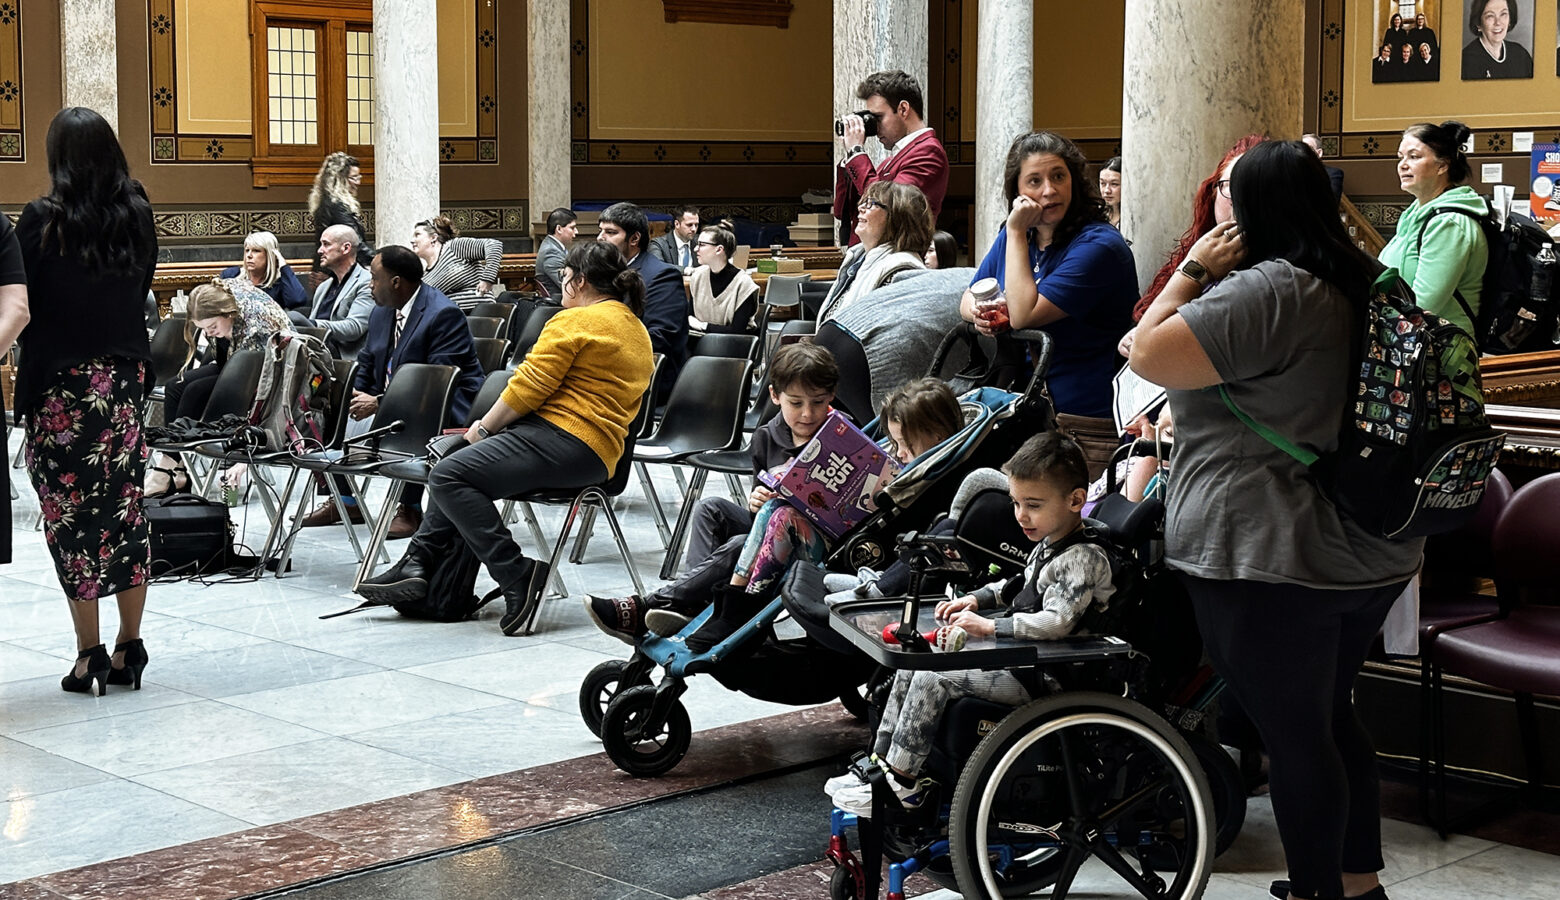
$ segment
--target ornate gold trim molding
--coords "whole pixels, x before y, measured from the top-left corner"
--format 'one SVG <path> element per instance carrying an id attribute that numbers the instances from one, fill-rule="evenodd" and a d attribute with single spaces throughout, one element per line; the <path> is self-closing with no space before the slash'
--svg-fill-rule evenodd
<path id="1" fill-rule="evenodd" d="M 21 62 L 21 14 L 19 0 L 0 0 L 0 162 L 25 162 L 24 118 L 23 113 L 23 74 Z"/>

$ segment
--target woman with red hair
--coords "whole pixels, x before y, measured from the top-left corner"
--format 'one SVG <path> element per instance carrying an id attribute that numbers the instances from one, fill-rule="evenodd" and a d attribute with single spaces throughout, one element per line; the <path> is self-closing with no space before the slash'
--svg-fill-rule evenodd
<path id="1" fill-rule="evenodd" d="M 1245 152 L 1265 139 L 1261 134 L 1248 134 L 1240 139 L 1229 149 L 1213 172 L 1199 184 L 1193 194 L 1191 224 L 1172 249 L 1166 261 L 1133 309 L 1132 316 L 1134 322 L 1139 321 L 1153 300 L 1162 290 L 1184 260 L 1193 244 L 1216 225 L 1232 219 L 1233 215 L 1228 189 L 1230 173 L 1235 163 Z M 1118 352 L 1124 357 L 1129 355 L 1136 332 L 1136 327 L 1126 333 L 1118 346 Z"/>

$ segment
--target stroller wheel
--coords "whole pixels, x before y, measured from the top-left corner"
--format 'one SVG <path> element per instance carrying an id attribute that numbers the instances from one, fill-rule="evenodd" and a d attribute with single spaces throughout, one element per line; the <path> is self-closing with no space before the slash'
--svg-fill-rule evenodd
<path id="1" fill-rule="evenodd" d="M 1192 732 L 1182 734 L 1202 767 L 1211 788 L 1216 826 L 1215 843 L 1215 856 L 1223 854 L 1239 835 L 1245 821 L 1247 804 L 1247 791 L 1238 766 L 1226 751 L 1216 742 L 1202 733 Z"/>
<path id="2" fill-rule="evenodd" d="M 658 689 L 651 685 L 636 685 L 621 691 L 607 707 L 601 726 L 601 734 L 607 754 L 622 771 L 637 777 L 655 777 L 670 771 L 685 755 L 691 742 L 691 725 L 686 709 L 680 701 L 673 698 L 662 723 L 652 722 Z"/>
<path id="3" fill-rule="evenodd" d="M 631 663 L 626 660 L 609 660 L 594 667 L 583 680 L 579 693 L 579 706 L 582 718 L 592 734 L 599 738 L 602 733 L 602 722 L 607 708 L 613 699 L 626 687 L 648 683 L 648 678 L 631 678 L 627 685 L 623 684 L 625 671 Z"/>
<path id="4" fill-rule="evenodd" d="M 858 721 L 866 721 L 870 711 L 868 698 L 863 694 L 868 685 L 847 686 L 842 689 L 839 698 L 843 707 Z"/>

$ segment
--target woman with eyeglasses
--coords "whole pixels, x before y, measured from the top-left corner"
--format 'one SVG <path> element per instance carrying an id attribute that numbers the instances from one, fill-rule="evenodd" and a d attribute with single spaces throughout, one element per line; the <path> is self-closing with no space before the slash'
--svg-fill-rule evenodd
<path id="1" fill-rule="evenodd" d="M 1227 402 L 1296 443 L 1325 455 L 1337 447 L 1355 361 L 1351 345 L 1381 266 L 1353 244 L 1342 225 L 1321 160 L 1302 141 L 1266 141 L 1242 154 L 1229 176 L 1235 221 L 1218 225 L 1198 240 L 1141 320 L 1129 363 L 1139 376 L 1166 387 L 1178 438 L 1166 514 L 1164 557 L 1190 595 L 1205 648 L 1232 695 L 1254 722 L 1269 752 L 1272 804 L 1290 878 L 1272 886 L 1275 897 L 1387 899 L 1376 873 L 1383 867 L 1376 753 L 1352 703 L 1353 684 L 1388 610 L 1421 564 L 1424 540 L 1387 540 L 1364 532 L 1328 500 L 1306 467 L 1232 414 Z"/>
<path id="2" fill-rule="evenodd" d="M 358 249 L 358 262 L 366 267 L 370 264 L 373 254 L 372 245 L 364 225 L 361 205 L 358 196 L 362 180 L 358 158 L 338 150 L 328 155 L 322 163 L 306 202 L 315 228 L 315 244 L 317 248 L 323 232 L 332 225 L 342 224 L 353 228 L 361 240 Z M 324 270 L 320 260 L 316 255 L 314 272 L 320 279 Z"/>
<path id="3" fill-rule="evenodd" d="M 959 313 L 985 335 L 1012 328 L 1040 328 L 1052 336 L 1052 355 L 1046 380 L 1061 427 L 1083 447 L 1093 479 L 1102 473 L 1118 441 L 1112 416 L 1112 380 L 1121 363 L 1114 349 L 1131 324 L 1131 310 L 1139 294 L 1132 252 L 1122 235 L 1108 223 L 1106 209 L 1086 171 L 1085 157 L 1073 142 L 1053 132 L 1041 131 L 1019 136 L 1010 147 L 1004 173 L 1004 190 L 1011 212 L 970 283 L 993 277 L 1005 292 L 1005 305 L 985 304 L 977 311 L 973 291 L 965 290 Z"/>
<path id="4" fill-rule="evenodd" d="M 689 321 L 690 329 L 707 333 L 747 333 L 751 328 L 759 297 L 759 287 L 745 271 L 729 262 L 737 243 L 733 232 L 723 226 L 709 226 L 700 231 L 695 243 L 695 257 L 698 264 L 690 276 L 692 311 Z"/>
<path id="5" fill-rule="evenodd" d="M 502 243 L 496 240 L 462 237 L 449 218 L 439 215 L 418 223 L 414 228 L 411 247 L 424 265 L 423 283 L 443 292 L 465 312 L 491 296 L 496 283 L 502 255 Z"/>
<path id="6" fill-rule="evenodd" d="M 888 283 L 902 271 L 925 268 L 924 257 L 932 239 L 934 222 L 926 196 L 915 186 L 881 180 L 869 186 L 859 204 L 855 232 L 861 242 L 847 250 L 835 282 L 821 305 L 818 319 L 820 326 L 869 292 Z"/>
<path id="7" fill-rule="evenodd" d="M 186 323 L 186 337 L 189 348 L 185 366 L 194 361 L 198 336 L 205 336 L 215 362 L 187 369 L 165 387 L 164 423 L 182 417 L 199 417 L 204 411 L 218 375 L 231 354 L 244 350 L 263 350 L 273 334 L 290 328 L 289 316 L 267 295 L 241 276 L 233 279 L 219 279 L 197 286 L 190 294 Z M 159 453 L 155 462 L 147 467 L 145 491 L 148 498 L 186 490 L 191 482 L 178 454 Z"/>

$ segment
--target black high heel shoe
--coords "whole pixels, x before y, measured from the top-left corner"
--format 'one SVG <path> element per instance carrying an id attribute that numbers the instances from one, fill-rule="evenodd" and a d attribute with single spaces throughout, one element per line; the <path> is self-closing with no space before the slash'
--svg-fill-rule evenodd
<path id="1" fill-rule="evenodd" d="M 142 672 L 149 661 L 149 657 L 140 638 L 115 645 L 114 654 L 123 653 L 123 666 L 119 668 L 110 667 L 106 679 L 107 684 L 120 685 L 133 685 L 133 690 L 140 690 Z"/>
<path id="2" fill-rule="evenodd" d="M 182 465 L 171 469 L 163 467 L 148 465 L 147 470 L 166 474 L 169 478 L 168 486 L 160 491 L 143 491 L 143 499 L 154 499 L 166 497 L 176 494 L 188 492 L 192 484 L 186 468 Z"/>
<path id="3" fill-rule="evenodd" d="M 78 677 L 75 673 L 75 665 L 62 679 L 62 689 L 68 692 L 92 693 L 95 681 L 97 685 L 97 695 L 102 696 L 106 691 L 107 678 L 111 667 L 111 660 L 104 646 L 100 644 L 78 652 L 77 661 L 87 660 L 85 675 Z"/>

